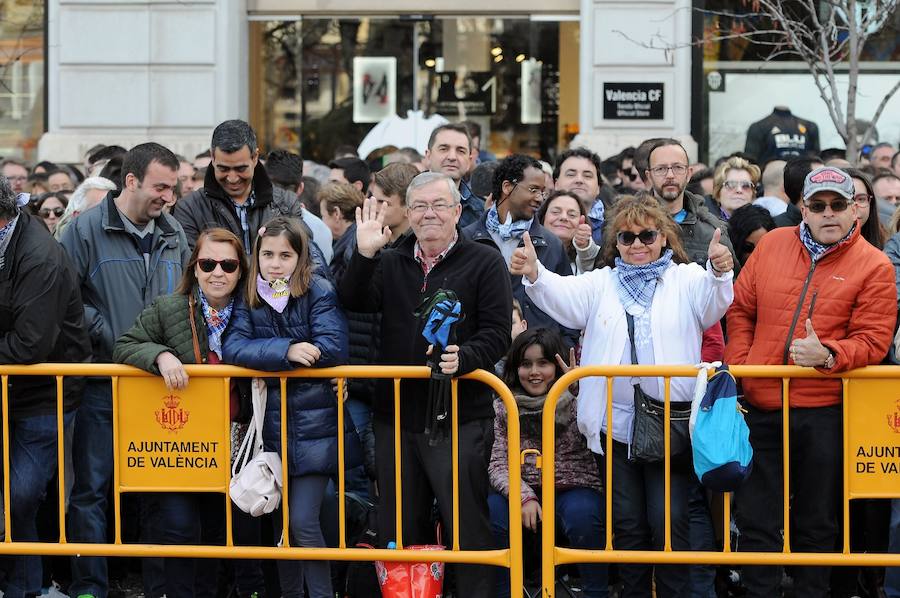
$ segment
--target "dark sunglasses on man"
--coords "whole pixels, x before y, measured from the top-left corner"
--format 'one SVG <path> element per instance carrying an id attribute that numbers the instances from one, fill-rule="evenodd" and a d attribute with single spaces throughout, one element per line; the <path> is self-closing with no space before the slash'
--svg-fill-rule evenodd
<path id="1" fill-rule="evenodd" d="M 806 202 L 805 204 L 808 210 L 814 213 L 823 213 L 827 207 L 831 208 L 832 212 L 837 213 L 845 211 L 849 206 L 852 200 L 848 200 L 842 197 L 837 197 L 828 202 L 821 200 L 814 199 Z"/>

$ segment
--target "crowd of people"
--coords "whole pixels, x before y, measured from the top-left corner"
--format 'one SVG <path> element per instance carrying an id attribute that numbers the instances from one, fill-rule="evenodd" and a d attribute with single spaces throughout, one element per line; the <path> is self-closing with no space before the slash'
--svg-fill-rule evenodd
<path id="1" fill-rule="evenodd" d="M 363 158 L 345 146 L 328 165 L 312 164 L 285 150 L 262 153 L 250 124 L 230 119 L 214 129 L 209 150 L 189 160 L 156 143 L 92 148 L 80 166 L 0 160 L 0 363 L 87 362 L 130 364 L 159 376 L 174 391 L 190 384 L 184 364 L 227 363 L 269 372 L 350 364 L 432 365 L 436 379 L 495 370 L 516 396 L 522 448 L 541 448 L 541 416 L 549 389 L 567 370 L 580 365 L 729 363 L 800 365 L 831 374 L 894 360 L 900 268 L 900 151 L 882 143 L 866 157 L 797 155 L 757 164 L 757 157 L 737 152 L 709 166 L 694 162 L 676 139 L 653 138 L 604 160 L 585 147 L 566 149 L 550 164 L 522 154 L 495 159 L 478 147 L 482 131 L 473 123 L 450 123 L 434 128 L 423 156 L 409 148 L 382 148 Z M 279 381 L 269 380 L 263 434 L 266 450 L 281 452 L 281 419 L 287 427 L 289 530 L 281 530 L 281 517 L 256 518 L 232 507 L 235 545 L 272 545 L 286 531 L 293 546 L 320 547 L 337 545 L 338 409 L 344 409 L 346 489 L 360 504 L 373 506 L 378 545 L 435 544 L 438 526 L 448 546 L 454 526 L 451 447 L 432 408 L 435 380 L 402 380 L 396 421 L 393 380 L 351 380 L 338 398 L 336 380 L 290 378 L 282 415 Z M 663 462 L 633 459 L 635 396 L 658 403 L 665 394 L 662 378 L 585 378 L 565 392 L 556 406 L 556 513 L 541 511 L 541 475 L 532 459 L 522 464 L 522 521 L 509 521 L 508 412 L 487 387 L 465 379 L 458 384 L 459 548 L 480 551 L 508 545 L 510 526 L 522 525 L 533 579 L 542 518 L 556 517 L 565 544 L 600 550 L 610 525 L 617 550 L 663 550 L 666 474 Z M 840 379 L 797 379 L 790 384 L 792 551 L 834 552 L 842 543 L 842 392 Z M 57 381 L 51 377 L 9 376 L 11 531 L 14 541 L 55 541 L 43 505 L 57 475 Z M 113 473 L 112 381 L 107 377 L 64 379 L 64 424 L 71 433 L 72 488 L 67 491 L 68 542 L 104 543 L 112 528 L 109 500 Z M 142 563 L 145 596 L 216 596 L 226 575 L 234 596 L 352 596 L 327 561 L 281 561 L 272 569 L 253 559 L 222 562 L 167 558 Z M 741 392 L 755 458 L 751 475 L 733 497 L 737 550 L 780 552 L 783 547 L 782 494 L 781 381 L 745 379 Z M 710 565 L 581 565 L 572 573 L 585 597 L 708 597 L 728 595 L 727 576 Z M 128 517 L 135 541 L 166 544 L 222 544 L 225 532 L 221 496 L 199 493 L 140 495 Z M 674 550 L 715 551 L 730 530 L 712 522 L 722 498 L 700 485 L 685 447 L 673 447 L 670 477 L 671 543 Z M 5 561 L 0 588 L 8 598 L 40 595 L 53 578 L 72 598 L 104 598 L 112 593 L 106 557 L 73 556 L 70 579 L 48 560 L 30 554 Z M 790 571 L 795 596 L 900 596 L 900 571 L 803 566 Z M 853 502 L 852 551 L 900 552 L 900 501 Z M 482 565 L 459 565 L 444 586 L 459 598 L 509 596 L 508 571 Z M 450 293 L 459 304 L 458 320 L 444 343 L 425 338 L 423 307 Z M 785 580 L 778 566 L 742 567 L 741 592 L 750 597 L 777 597 Z M 230 399 L 232 447 L 248 433 L 251 380 L 233 380 Z M 672 412 L 690 405 L 694 380 L 671 380 Z M 395 463 L 401 461 L 403 497 L 395 496 Z M 612 427 L 607 429 L 607 383 L 612 385 Z M 612 521 L 605 519 L 605 492 L 611 492 Z M 613 488 L 604 488 L 606 467 L 612 467 Z M 401 499 L 402 539 L 394 517 Z"/>

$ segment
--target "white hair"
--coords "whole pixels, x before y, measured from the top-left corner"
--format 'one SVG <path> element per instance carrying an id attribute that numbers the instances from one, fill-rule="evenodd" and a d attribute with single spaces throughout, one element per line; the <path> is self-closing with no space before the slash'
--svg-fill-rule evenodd
<path id="1" fill-rule="evenodd" d="M 67 205 L 64 216 L 66 215 L 70 216 L 74 213 L 83 211 L 87 192 L 96 189 L 100 189 L 110 191 L 116 190 L 116 185 L 110 180 L 103 177 L 95 176 L 85 179 L 75 190 L 72 194 Z"/>

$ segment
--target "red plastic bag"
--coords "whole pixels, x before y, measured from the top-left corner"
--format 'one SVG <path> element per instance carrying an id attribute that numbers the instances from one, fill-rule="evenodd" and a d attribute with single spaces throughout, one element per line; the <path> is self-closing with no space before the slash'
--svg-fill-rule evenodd
<path id="1" fill-rule="evenodd" d="M 444 562 L 388 562 L 376 561 L 375 566 L 383 598 L 441 598 L 444 574 Z M 444 550 L 444 546 L 434 545 L 417 545 L 405 548 L 409 550 Z"/>

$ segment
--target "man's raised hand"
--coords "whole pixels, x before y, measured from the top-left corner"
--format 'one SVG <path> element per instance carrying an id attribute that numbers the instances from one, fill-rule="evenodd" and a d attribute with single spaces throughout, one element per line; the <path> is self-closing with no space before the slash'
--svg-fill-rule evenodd
<path id="1" fill-rule="evenodd" d="M 390 242 L 391 236 L 391 229 L 384 225 L 384 209 L 380 207 L 376 199 L 369 197 L 364 200 L 363 207 L 356 207 L 356 225 L 357 250 L 363 257 L 372 258 L 380 250 Z"/>

